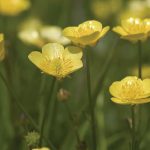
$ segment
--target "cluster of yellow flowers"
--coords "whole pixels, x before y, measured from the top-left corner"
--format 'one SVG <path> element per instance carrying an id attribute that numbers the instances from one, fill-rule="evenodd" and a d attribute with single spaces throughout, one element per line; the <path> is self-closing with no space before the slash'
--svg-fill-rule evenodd
<path id="1" fill-rule="evenodd" d="M 81 58 L 82 58 L 82 48 L 74 46 L 67 46 L 65 49 L 61 44 L 55 43 L 47 43 L 42 49 L 42 53 L 35 51 L 30 53 L 29 55 L 29 59 L 39 68 L 44 72 L 48 74 L 52 75 L 60 79 L 65 77 L 69 74 L 82 67 L 83 65 Z M 95 45 L 100 38 L 105 35 L 105 34 L 109 29 L 109 27 L 102 28 L 102 24 L 100 22 L 96 21 L 88 21 L 81 24 L 77 27 L 68 27 L 63 30 L 63 35 L 70 39 L 75 45 L 83 47 L 90 45 L 90 46 Z"/>
<path id="2" fill-rule="evenodd" d="M 103 28 L 100 22 L 94 20 L 90 20 L 80 24 L 81 25 L 70 27 L 66 27 L 61 34 L 71 40 L 74 45 L 64 47 L 63 45 L 57 42 L 52 43 L 48 43 L 42 47 L 42 53 L 38 51 L 34 51 L 30 53 L 28 57 L 29 57 L 30 61 L 34 64 L 43 72 L 56 77 L 57 79 L 61 79 L 65 77 L 75 71 L 83 67 L 82 57 L 83 53 L 83 49 L 87 46 L 93 46 L 109 31 L 109 25 Z M 124 79 L 119 82 L 118 81 L 112 84 L 110 88 L 110 92 L 113 96 L 112 101 L 122 104 L 127 104 L 144 103 L 149 102 L 150 92 L 150 79 L 146 79 L 142 81 L 143 80 L 131 76 Z M 143 41 L 149 37 L 150 33 L 150 19 L 146 19 L 142 20 L 138 18 L 130 18 L 126 20 L 123 20 L 121 26 L 114 27 L 113 30 L 114 31 L 121 35 L 121 38 L 128 40 L 132 42 Z M 0 33 L 0 59 L 2 60 L 5 56 L 3 35 Z"/>
<path id="3" fill-rule="evenodd" d="M 0 14 L 12 16 L 18 15 L 19 13 L 29 8 L 30 6 L 30 1 L 28 0 L 0 0 Z"/>
<path id="4" fill-rule="evenodd" d="M 68 27 L 63 30 L 63 35 L 71 40 L 75 46 L 69 46 L 65 48 L 61 45 L 57 43 L 50 43 L 45 45 L 42 49 L 42 53 L 36 51 L 29 53 L 29 59 L 40 69 L 47 74 L 52 75 L 60 79 L 65 77 L 69 74 L 82 67 L 83 65 L 81 58 L 82 58 L 82 51 L 85 46 L 94 46 L 98 41 L 101 38 L 108 32 L 109 28 L 108 26 L 103 28 L 101 23 L 95 20 L 91 20 L 80 24 L 79 26 Z M 113 83 L 110 87 L 110 92 L 113 96 L 112 101 L 121 104 L 136 104 L 145 103 L 150 101 L 149 96 L 150 98 L 150 79 L 141 80 L 134 76 L 129 76 L 119 82 L 119 81 Z M 132 42 L 142 41 L 146 40 L 149 36 L 150 32 L 150 19 L 142 20 L 138 18 L 131 18 L 122 21 L 122 25 L 113 28 L 113 32 L 114 31 L 121 35 L 121 38 L 128 40 Z M 76 47 L 77 46 L 83 47 L 82 48 Z"/>

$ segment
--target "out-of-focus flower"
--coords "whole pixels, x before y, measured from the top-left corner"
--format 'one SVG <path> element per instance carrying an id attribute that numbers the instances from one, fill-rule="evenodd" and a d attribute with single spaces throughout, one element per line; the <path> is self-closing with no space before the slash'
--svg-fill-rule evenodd
<path id="1" fill-rule="evenodd" d="M 45 147 L 41 148 L 35 148 L 31 150 L 51 150 L 49 148 Z"/>
<path id="2" fill-rule="evenodd" d="M 97 43 L 99 39 L 103 37 L 108 31 L 109 30 L 109 26 L 102 28 L 102 24 L 100 22 L 93 20 L 89 20 L 91 21 L 87 21 L 83 23 L 76 27 L 77 26 L 69 27 L 65 28 L 63 31 L 63 35 L 70 39 L 73 43 L 79 45 L 83 47 L 86 46 L 93 46 Z"/>
<path id="3" fill-rule="evenodd" d="M 25 139 L 27 143 L 27 144 L 30 148 L 32 146 L 33 147 L 38 145 L 40 137 L 39 133 L 38 133 L 34 131 L 33 132 L 29 132 L 25 137 Z"/>
<path id="4" fill-rule="evenodd" d="M 91 0 L 91 10 L 96 17 L 100 19 L 104 19 L 105 20 L 114 15 L 118 12 L 120 11 L 121 7 L 121 0 L 117 0 L 113 1 L 115 0 L 101 1 L 97 0 L 93 0 L 92 2 Z"/>
<path id="5" fill-rule="evenodd" d="M 145 78 L 150 78 L 150 65 L 142 65 L 142 77 Z M 133 75 L 138 76 L 138 69 L 139 71 L 138 67 L 134 67 L 134 69 L 133 67 L 131 71 L 130 69 L 130 73 Z"/>
<path id="6" fill-rule="evenodd" d="M 58 101 L 59 100 L 63 102 L 67 101 L 70 95 L 70 93 L 66 90 L 61 88 L 57 94 Z"/>
<path id="7" fill-rule="evenodd" d="M 30 19 L 26 21 L 21 25 L 20 30 L 18 34 L 18 36 L 23 42 L 27 44 L 31 44 L 36 46 L 41 47 L 45 44 L 44 40 L 41 38 L 40 31 L 39 33 L 41 26 L 42 28 L 42 24 L 39 20 L 35 19 Z"/>
<path id="8" fill-rule="evenodd" d="M 61 28 L 57 26 L 53 26 L 43 25 L 39 20 L 35 19 L 30 19 L 28 20 L 22 24 L 20 30 L 18 34 L 19 38 L 25 43 L 27 44 L 31 44 L 36 46 L 41 47 L 47 43 L 52 42 L 52 43 L 55 42 L 65 45 L 69 44 L 71 41 L 67 38 L 62 35 L 62 30 Z"/>
<path id="9" fill-rule="evenodd" d="M 63 78 L 82 67 L 83 65 L 81 58 L 82 58 L 82 49 L 74 46 L 69 46 L 64 49 L 64 48 L 61 44 L 55 43 L 49 43 L 42 47 L 42 53 L 37 51 L 34 51 L 30 53 L 28 57 L 29 57 L 30 61 L 34 64 L 45 73 L 56 77 L 59 79 Z"/>
<path id="10" fill-rule="evenodd" d="M 142 41 L 146 40 L 150 33 L 150 19 L 146 19 L 142 20 L 138 18 L 129 18 L 125 20 L 122 20 L 121 25 L 121 26 L 114 27 L 113 30 L 115 32 L 121 35 L 121 38 L 124 39 L 134 42 L 136 42 L 140 40 Z"/>
<path id="11" fill-rule="evenodd" d="M 120 15 L 118 16 L 118 20 L 121 20 L 129 18 L 131 16 L 137 18 L 145 18 L 150 17 L 150 6 L 148 1 L 144 0 L 143 1 L 139 0 L 131 0 L 133 1 L 129 1 L 126 8 L 125 9 L 121 9 L 123 10 L 119 13 Z"/>
<path id="12" fill-rule="evenodd" d="M 65 45 L 69 44 L 71 41 L 67 38 L 62 35 L 62 29 L 60 27 L 56 26 L 43 26 L 40 31 L 40 33 L 42 37 L 43 38 L 47 40 L 49 42 L 55 42 Z"/>
<path id="13" fill-rule="evenodd" d="M 113 97 L 110 99 L 114 102 L 120 104 L 138 104 L 146 103 L 150 102 L 150 79 L 146 79 L 142 80 L 138 78 L 135 76 L 129 76 L 119 81 L 117 81 L 112 84 L 109 89 L 110 92 Z"/>
<path id="14" fill-rule="evenodd" d="M 28 0 L 0 0 L 0 13 L 6 15 L 14 16 L 19 14 L 21 12 L 29 8 L 30 6 L 30 1 Z"/>
<path id="15" fill-rule="evenodd" d="M 5 58 L 5 54 L 4 41 L 4 35 L 0 33 L 0 61 L 1 61 Z"/>

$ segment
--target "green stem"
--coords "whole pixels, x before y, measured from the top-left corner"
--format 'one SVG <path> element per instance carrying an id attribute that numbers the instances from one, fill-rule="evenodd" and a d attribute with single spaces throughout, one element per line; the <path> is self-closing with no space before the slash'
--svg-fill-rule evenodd
<path id="1" fill-rule="evenodd" d="M 68 102 L 64 102 L 67 112 L 72 123 L 74 127 L 75 128 L 73 128 L 77 139 L 78 147 L 81 143 L 80 136 L 79 136 L 75 123 L 74 118 L 67 103 Z"/>
<path id="2" fill-rule="evenodd" d="M 41 126 L 40 135 L 39 147 L 40 146 L 41 148 L 43 140 L 44 130 L 45 125 L 47 116 L 48 114 L 50 101 L 51 101 L 54 89 L 56 81 L 57 81 L 56 78 L 53 78 L 50 90 L 50 98 L 48 98 L 45 105 L 45 107 L 44 111 L 45 109 L 42 122 Z"/>
<path id="3" fill-rule="evenodd" d="M 138 77 L 142 79 L 142 45 L 141 41 L 138 41 Z"/>
<path id="4" fill-rule="evenodd" d="M 24 107 L 16 97 L 10 87 L 9 84 L 1 72 L 0 73 L 0 77 L 5 85 L 12 99 L 16 104 L 17 106 L 20 110 L 21 111 L 22 111 L 34 128 L 36 130 L 39 132 L 40 131 L 38 126 L 31 116 L 30 115 L 25 109 Z M 50 140 L 48 140 L 44 135 L 43 137 L 44 139 L 49 145 L 52 149 L 52 150 L 56 150 L 55 146 L 54 146 Z"/>
<path id="5" fill-rule="evenodd" d="M 86 53 L 86 67 L 87 71 L 86 69 L 87 83 L 88 97 L 89 103 L 89 107 L 91 118 L 91 124 L 92 134 L 93 146 L 93 150 L 96 150 L 97 146 L 96 135 L 96 125 L 95 114 L 93 102 L 91 92 L 91 82 L 90 69 L 90 65 L 89 60 L 90 62 L 89 57 L 89 51 L 87 48 Z"/>
<path id="6" fill-rule="evenodd" d="M 116 53 L 117 46 L 120 41 L 120 39 L 117 39 L 113 45 L 111 49 L 112 50 L 108 52 L 107 57 L 107 58 L 104 64 L 99 78 L 96 85 L 94 92 L 92 96 L 94 101 L 94 105 L 96 105 L 96 102 L 97 98 L 103 87 L 105 79 L 107 76 L 107 74 L 111 66 L 112 61 Z"/>
<path id="7" fill-rule="evenodd" d="M 135 116 L 136 112 L 136 105 L 132 105 L 131 107 L 132 121 L 132 141 L 131 148 L 132 146 L 131 150 L 136 150 L 136 119 L 135 118 L 136 114 Z"/>

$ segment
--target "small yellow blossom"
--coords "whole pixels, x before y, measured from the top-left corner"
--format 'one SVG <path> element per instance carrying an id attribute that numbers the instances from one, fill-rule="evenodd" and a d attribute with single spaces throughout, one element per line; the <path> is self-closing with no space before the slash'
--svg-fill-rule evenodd
<path id="1" fill-rule="evenodd" d="M 122 20 L 121 26 L 114 27 L 113 30 L 115 32 L 121 35 L 121 38 L 134 42 L 136 42 L 140 40 L 142 41 L 146 40 L 150 33 L 150 19 L 146 19 L 142 20 L 138 18 L 132 18 L 132 17 L 125 20 Z"/>
<path id="2" fill-rule="evenodd" d="M 2 34 L 0 34 L 0 61 L 1 61 L 5 58 L 5 54 L 4 41 L 4 35 Z"/>
<path id="3" fill-rule="evenodd" d="M 130 104 L 139 104 L 146 103 L 150 102 L 150 79 L 146 79 L 142 80 L 138 78 L 135 76 L 129 76 L 119 81 L 117 81 L 112 84 L 109 89 L 110 92 L 113 97 L 110 99 L 114 102 L 120 104 L 125 104 L 123 105 Z"/>
<path id="4" fill-rule="evenodd" d="M 14 16 L 17 15 L 21 12 L 29 8 L 30 7 L 30 3 L 29 0 L 0 0 L 0 13 L 6 15 Z"/>
<path id="5" fill-rule="evenodd" d="M 109 28 L 108 26 L 103 28 L 102 29 L 102 24 L 100 22 L 93 20 L 89 20 L 91 21 L 87 21 L 83 23 L 76 27 L 77 26 L 69 27 L 65 28 L 63 31 L 63 35 L 70 39 L 73 43 L 84 47 L 85 46 L 93 46 L 97 43 L 100 38 L 101 38 L 108 32 Z"/>
<path id="6" fill-rule="evenodd" d="M 65 48 L 60 44 L 56 43 L 49 43 L 42 47 L 42 53 L 37 51 L 34 51 L 30 53 L 28 57 L 29 57 L 30 61 L 34 64 L 40 69 L 44 72 L 48 74 L 56 77 L 59 79 L 63 78 L 69 74 L 75 71 L 83 66 L 82 59 L 81 61 L 82 55 L 82 49 L 74 46 L 69 46 Z"/>
<path id="7" fill-rule="evenodd" d="M 51 150 L 49 148 L 45 147 L 41 148 L 35 148 L 31 150 Z"/>

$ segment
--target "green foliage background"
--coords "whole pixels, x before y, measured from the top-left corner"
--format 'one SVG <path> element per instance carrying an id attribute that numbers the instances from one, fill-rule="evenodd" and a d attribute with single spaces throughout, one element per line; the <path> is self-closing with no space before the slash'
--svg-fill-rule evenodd
<path id="1" fill-rule="evenodd" d="M 93 0 L 31 0 L 32 5 L 30 9 L 14 17 L 0 16 L 0 32 L 5 33 L 5 41 L 7 53 L 7 59 L 0 63 L 0 70 L 9 84 L 10 92 L 0 78 L 0 150 L 24 150 L 28 149 L 24 136 L 29 132 L 35 130 L 24 114 L 17 106 L 12 96 L 11 91 L 16 98 L 25 108 L 34 119 L 38 125 L 40 125 L 45 106 L 45 102 L 50 96 L 50 88 L 52 80 L 52 77 L 41 73 L 27 58 L 28 54 L 33 50 L 38 50 L 38 48 L 33 46 L 27 45 L 18 39 L 17 35 L 20 24 L 28 17 L 37 17 L 42 20 L 45 24 L 56 25 L 60 26 L 63 28 L 67 26 L 76 25 L 87 20 L 93 19 L 97 19 L 93 14 L 90 8 L 90 6 Z M 119 80 L 130 74 L 131 76 L 131 70 L 137 66 L 138 59 L 137 44 L 132 44 L 126 41 L 119 40 L 117 35 L 110 31 L 98 44 L 98 45 L 90 50 L 92 91 L 98 91 L 94 100 L 96 104 L 95 108 L 97 124 L 97 136 L 98 150 L 128 150 L 130 146 L 130 129 L 128 120 L 130 120 L 131 113 L 130 106 L 122 106 L 111 103 L 108 88 L 113 81 Z M 89 110 L 87 96 L 87 85 L 85 75 L 85 65 L 83 68 L 61 81 L 61 85 L 56 85 L 56 86 L 67 89 L 71 94 L 71 95 L 67 103 L 75 119 L 77 128 L 81 139 L 86 143 L 88 150 L 92 150 L 91 130 L 90 123 Z M 50 139 L 55 146 L 57 150 L 77 150 L 77 144 L 76 137 L 73 130 L 74 126 L 69 118 L 65 105 L 56 99 L 55 92 L 53 94 L 53 100 L 54 98 L 56 103 L 50 102 L 49 111 L 47 115 L 47 122 L 45 133 L 46 137 Z M 140 140 L 139 144 L 140 150 L 148 150 L 150 145 L 150 130 L 149 126 L 150 120 L 150 104 L 145 104 L 140 106 L 140 113 L 138 116 L 140 119 L 140 124 L 137 139 Z M 150 61 L 150 40 L 147 40 L 143 45 L 143 63 L 149 65 Z M 109 25 L 112 27 L 117 24 L 115 21 L 115 16 L 111 16 L 108 20 L 99 20 L 105 25 Z M 122 10 L 128 1 L 122 1 Z M 49 145 L 45 142 L 45 146 Z M 114 1 L 114 5 L 116 5 L 115 0 Z"/>

